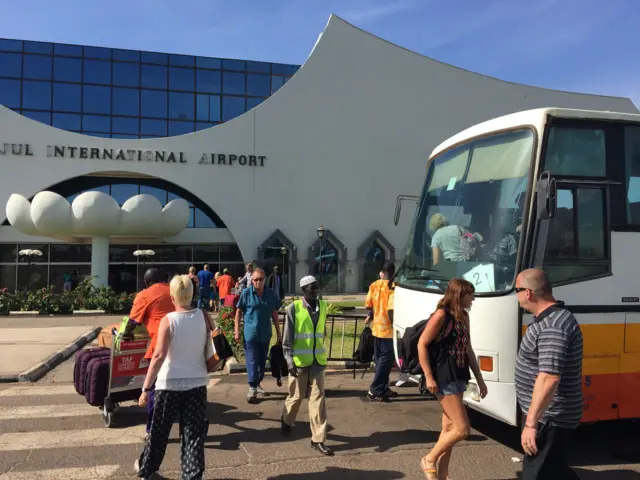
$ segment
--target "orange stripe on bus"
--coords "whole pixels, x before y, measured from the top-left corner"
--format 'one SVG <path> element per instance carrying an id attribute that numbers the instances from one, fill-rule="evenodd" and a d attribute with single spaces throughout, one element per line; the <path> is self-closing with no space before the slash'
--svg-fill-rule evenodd
<path id="1" fill-rule="evenodd" d="M 584 413 L 581 422 L 590 422 L 628 418 L 640 418 L 640 403 L 637 398 L 637 393 L 640 389 L 640 373 L 632 373 L 630 374 L 595 375 L 584 375 L 583 383 Z"/>
<path id="2" fill-rule="evenodd" d="M 583 375 L 592 375 L 640 373 L 640 324 L 632 324 L 626 325 L 626 330 L 624 324 L 581 324 L 584 345 L 583 350 Z M 523 335 L 527 327 L 523 326 Z"/>
<path id="3" fill-rule="evenodd" d="M 584 347 L 583 370 L 583 387 L 584 411 L 582 422 L 590 422 L 630 418 L 640 418 L 640 338 L 640 323 L 625 324 L 580 324 L 583 335 Z M 527 330 L 524 325 L 523 334 Z"/>

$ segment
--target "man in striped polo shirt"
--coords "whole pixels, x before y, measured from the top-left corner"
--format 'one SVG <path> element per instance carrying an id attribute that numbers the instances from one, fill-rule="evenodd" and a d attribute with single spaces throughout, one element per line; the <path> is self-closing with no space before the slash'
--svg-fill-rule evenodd
<path id="1" fill-rule="evenodd" d="M 576 318 L 553 297 L 550 283 L 545 273 L 537 269 L 529 269 L 520 273 L 516 280 L 515 289 L 520 305 L 534 316 L 522 340 L 516 363 L 516 386 L 517 398 L 525 418 L 521 439 L 522 446 L 526 454 L 523 460 L 523 480 L 544 479 L 575 479 L 579 478 L 567 464 L 566 451 L 572 432 L 578 427 L 583 411 L 582 375 L 583 338 Z"/>

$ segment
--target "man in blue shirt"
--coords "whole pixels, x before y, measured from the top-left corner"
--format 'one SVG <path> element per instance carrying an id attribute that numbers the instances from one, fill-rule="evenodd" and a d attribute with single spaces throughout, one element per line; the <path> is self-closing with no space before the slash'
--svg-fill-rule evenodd
<path id="1" fill-rule="evenodd" d="M 212 284 L 214 277 L 213 273 L 209 269 L 209 265 L 205 264 L 202 271 L 198 272 L 199 290 L 199 308 L 206 310 L 209 310 L 209 302 L 211 294 Z"/>
<path id="2" fill-rule="evenodd" d="M 235 341 L 240 342 L 240 316 L 244 315 L 244 342 L 245 358 L 248 377 L 249 389 L 247 400 L 250 404 L 255 401 L 258 395 L 266 395 L 260 384 L 264 377 L 266 362 L 270 340 L 272 335 L 271 322 L 275 325 L 278 344 L 282 344 L 282 334 L 279 324 L 278 311 L 281 305 L 281 301 L 277 293 L 265 286 L 266 275 L 263 269 L 255 268 L 252 274 L 250 287 L 243 290 L 238 301 L 235 319 Z"/>

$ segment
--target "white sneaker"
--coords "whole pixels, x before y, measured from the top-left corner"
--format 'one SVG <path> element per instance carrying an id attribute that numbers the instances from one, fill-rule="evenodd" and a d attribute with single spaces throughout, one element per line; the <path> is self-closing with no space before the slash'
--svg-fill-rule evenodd
<path id="1" fill-rule="evenodd" d="M 258 387 L 256 389 L 257 394 L 260 395 L 267 395 L 267 392 L 260 386 L 262 385 L 258 385 Z"/>
<path id="2" fill-rule="evenodd" d="M 253 401 L 257 398 L 257 390 L 258 389 L 250 387 L 247 396 L 247 402 L 251 403 Z"/>
<path id="3" fill-rule="evenodd" d="M 133 468 L 135 473 L 138 474 L 140 470 L 139 459 L 136 459 L 134 463 L 134 464 Z"/>

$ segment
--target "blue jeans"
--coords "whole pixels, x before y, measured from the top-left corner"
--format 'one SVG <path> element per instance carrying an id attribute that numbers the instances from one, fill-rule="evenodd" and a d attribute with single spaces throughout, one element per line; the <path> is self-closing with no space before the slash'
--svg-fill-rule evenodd
<path id="1" fill-rule="evenodd" d="M 393 339 L 389 338 L 382 338 L 374 337 L 374 361 L 376 365 L 376 369 L 373 381 L 370 387 L 370 391 L 373 396 L 378 397 L 382 396 L 388 389 L 390 373 L 393 366 L 394 358 Z"/>
<path id="2" fill-rule="evenodd" d="M 209 310 L 210 302 L 209 304 L 211 290 L 210 288 L 206 288 L 200 287 L 199 290 L 199 298 L 198 303 L 199 303 L 198 307 L 204 310 L 208 311 Z"/>
<path id="3" fill-rule="evenodd" d="M 245 357 L 249 386 L 256 389 L 264 378 L 266 362 L 269 348 L 269 341 L 265 342 L 261 342 L 260 340 L 252 340 L 248 341 L 244 341 Z"/>

